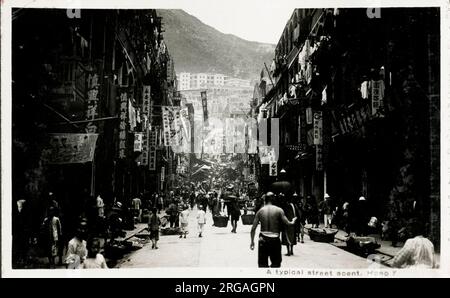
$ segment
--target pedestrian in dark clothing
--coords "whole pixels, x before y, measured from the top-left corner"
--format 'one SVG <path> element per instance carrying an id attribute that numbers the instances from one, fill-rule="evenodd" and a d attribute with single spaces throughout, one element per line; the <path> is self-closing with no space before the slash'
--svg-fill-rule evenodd
<path id="1" fill-rule="evenodd" d="M 312 226 L 316 228 L 319 227 L 319 212 L 316 200 L 314 196 L 312 195 L 311 195 L 307 197 L 307 202 L 310 208 L 309 211 L 308 216 L 308 222 L 310 222 Z"/>
<path id="2" fill-rule="evenodd" d="M 287 246 L 287 252 L 286 256 L 290 256 L 293 255 L 293 248 L 297 243 L 296 231 L 297 225 L 285 225 L 282 234 L 282 244 Z M 299 212 L 293 201 L 293 197 L 290 197 L 283 207 L 283 210 L 287 219 L 291 221 L 295 218 L 299 219 Z"/>
<path id="3" fill-rule="evenodd" d="M 358 236 L 363 236 L 367 235 L 367 226 L 369 222 L 370 219 L 367 201 L 362 195 L 356 203 L 356 208 L 354 213 L 355 219 L 355 231 Z"/>
<path id="4" fill-rule="evenodd" d="M 227 208 L 228 211 L 231 219 L 232 229 L 231 233 L 236 233 L 237 225 L 237 223 L 240 217 L 241 213 L 240 214 L 240 209 L 238 204 L 237 199 L 233 198 L 229 204 Z"/>
<path id="5" fill-rule="evenodd" d="M 158 249 L 157 243 L 159 239 L 159 227 L 161 223 L 160 219 L 157 213 L 159 213 L 158 212 L 157 208 L 153 208 L 149 218 L 148 228 L 150 233 L 150 238 L 152 242 L 152 249 Z"/>
<path id="6" fill-rule="evenodd" d="M 297 203 L 297 207 L 299 214 L 297 222 L 296 221 L 297 229 L 298 233 L 297 234 L 298 241 L 299 241 L 304 244 L 304 227 L 306 223 L 306 198 L 301 198 Z M 295 193 L 294 195 L 294 199 L 295 199 L 296 195 Z"/>
<path id="7" fill-rule="evenodd" d="M 169 216 L 170 227 L 176 227 L 176 224 L 178 216 L 178 204 L 174 201 L 170 204 L 167 212 Z"/>

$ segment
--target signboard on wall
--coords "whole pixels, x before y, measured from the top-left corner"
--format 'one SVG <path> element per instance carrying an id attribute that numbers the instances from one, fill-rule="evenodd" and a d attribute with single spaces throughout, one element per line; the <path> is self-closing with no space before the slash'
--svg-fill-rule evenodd
<path id="1" fill-rule="evenodd" d="M 322 145 L 323 143 L 323 127 L 322 112 L 320 111 L 314 113 L 314 126 L 313 124 L 314 132 L 313 130 L 314 135 L 314 139 L 313 141 L 314 145 Z"/>

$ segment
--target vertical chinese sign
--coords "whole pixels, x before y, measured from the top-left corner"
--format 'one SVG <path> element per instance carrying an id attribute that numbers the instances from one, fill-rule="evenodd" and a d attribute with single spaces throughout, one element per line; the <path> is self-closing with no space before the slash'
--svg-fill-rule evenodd
<path id="1" fill-rule="evenodd" d="M 128 99 L 127 94 L 124 90 L 120 95 L 120 112 L 119 133 L 119 159 L 124 159 L 126 156 L 126 138 L 127 134 L 126 127 L 127 119 L 128 103 Z"/>
<path id="2" fill-rule="evenodd" d="M 322 129 L 323 131 L 322 116 L 322 112 L 319 111 L 314 113 L 314 137 L 314 145 L 322 145 L 323 141 L 322 135 L 323 137 Z"/>
<path id="3" fill-rule="evenodd" d="M 88 91 L 87 92 L 87 105 L 88 103 L 86 115 L 87 120 L 94 120 L 98 114 L 97 110 L 98 102 L 98 90 L 99 86 L 98 81 L 98 76 L 95 74 L 89 74 L 87 82 Z M 88 122 L 88 123 L 86 127 L 86 132 L 89 133 L 96 133 L 97 131 L 97 126 L 92 122 Z"/>
<path id="4" fill-rule="evenodd" d="M 318 171 L 322 171 L 323 169 L 323 156 L 322 152 L 323 148 L 322 149 L 323 143 L 323 116 L 321 111 L 314 113 L 314 122 L 313 126 L 314 140 L 314 144 L 316 147 L 316 170 Z"/>
<path id="5" fill-rule="evenodd" d="M 170 146 L 170 141 L 171 137 L 170 132 L 171 134 L 170 123 L 170 119 L 171 115 L 170 110 L 171 108 L 167 106 L 163 106 L 162 108 L 163 126 L 164 142 L 164 146 Z"/>
<path id="6" fill-rule="evenodd" d="M 149 169 L 151 171 L 155 171 L 156 169 L 156 150 L 157 142 L 156 131 L 153 130 L 149 132 L 149 155 L 148 159 Z"/>
<path id="7" fill-rule="evenodd" d="M 149 162 L 149 133 L 151 122 L 147 119 L 151 119 L 151 87 L 144 85 L 142 94 L 143 98 L 142 105 L 142 113 L 145 120 L 142 126 L 142 151 L 140 159 L 140 164 L 143 166 L 147 166 Z"/>
<path id="8" fill-rule="evenodd" d="M 383 80 L 379 80 L 375 81 L 371 81 L 371 85 L 372 87 L 371 91 L 372 95 L 372 115 L 373 115 L 377 114 L 379 109 L 383 106 L 384 88 L 384 84 Z"/>

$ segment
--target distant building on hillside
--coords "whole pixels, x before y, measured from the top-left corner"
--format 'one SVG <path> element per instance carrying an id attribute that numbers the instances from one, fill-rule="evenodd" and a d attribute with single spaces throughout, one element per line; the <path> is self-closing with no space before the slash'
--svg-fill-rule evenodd
<path id="1" fill-rule="evenodd" d="M 226 76 L 222 74 L 200 73 L 196 73 L 182 72 L 177 75 L 179 82 L 179 91 L 188 90 L 198 89 L 205 88 L 212 88 L 221 86 L 236 87 L 250 87 L 251 82 L 248 80 Z"/>

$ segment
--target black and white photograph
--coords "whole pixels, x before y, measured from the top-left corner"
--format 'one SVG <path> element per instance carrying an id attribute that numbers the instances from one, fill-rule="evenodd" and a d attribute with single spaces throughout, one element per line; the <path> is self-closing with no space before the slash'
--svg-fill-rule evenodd
<path id="1" fill-rule="evenodd" d="M 297 1 L 186 1 L 156 1 L 88 2 L 42 1 L 2 4 L 2 126 L 2 272 L 17 276 L 42 272 L 58 275 L 95 273 L 100 276 L 148 268 L 156 276 L 159 268 L 178 270 L 178 276 L 189 276 L 189 269 L 238 270 L 262 276 L 278 273 L 277 268 L 289 269 L 289 277 L 302 277 L 314 271 L 321 277 L 342 276 L 363 276 L 366 271 L 447 275 L 449 231 L 448 194 L 440 187 L 449 181 L 440 162 L 448 156 L 442 149 L 441 135 L 448 135 L 441 125 L 441 106 L 448 106 L 447 91 L 449 79 L 443 65 L 450 48 L 448 40 L 444 39 L 443 22 L 449 15 L 448 1 L 435 1 L 431 4 L 394 6 L 383 2 L 345 5 L 330 1 L 303 2 Z M 385 277 L 372 272 L 368 277 Z"/>

